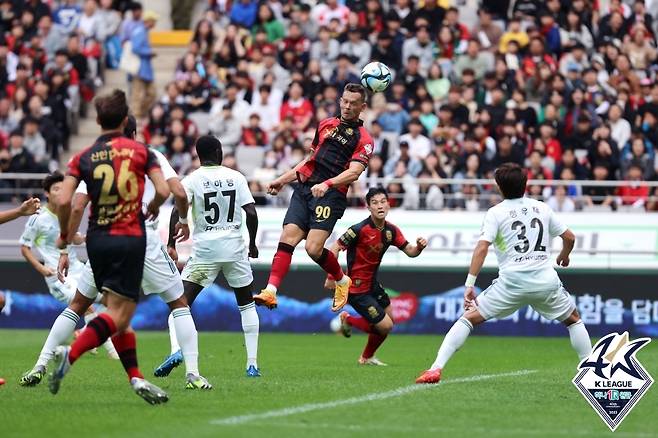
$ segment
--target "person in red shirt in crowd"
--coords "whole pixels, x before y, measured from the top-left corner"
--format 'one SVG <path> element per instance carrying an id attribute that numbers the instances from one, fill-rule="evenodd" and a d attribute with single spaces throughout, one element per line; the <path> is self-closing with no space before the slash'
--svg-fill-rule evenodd
<path id="1" fill-rule="evenodd" d="M 621 198 L 622 204 L 637 207 L 644 207 L 648 200 L 649 194 L 649 187 L 641 183 L 643 180 L 643 169 L 640 163 L 632 163 L 628 170 L 627 180 L 631 183 L 626 186 L 619 187 L 618 194 Z"/>
<path id="2" fill-rule="evenodd" d="M 289 116 L 292 116 L 295 131 L 299 133 L 305 131 L 308 127 L 313 117 L 314 110 L 311 102 L 303 96 L 303 86 L 299 81 L 295 81 L 290 84 L 288 92 L 288 98 L 281 107 L 280 112 L 280 119 L 282 120 Z"/>
<path id="3" fill-rule="evenodd" d="M 243 128 L 241 143 L 247 146 L 264 146 L 268 144 L 268 138 L 267 134 L 260 126 L 260 116 L 255 113 L 250 115 L 249 120 L 249 125 Z"/>
<path id="4" fill-rule="evenodd" d="M 384 188 L 378 187 L 369 190 L 365 197 L 370 216 L 361 222 L 350 227 L 330 248 L 337 258 L 340 251 L 347 251 L 348 275 L 354 280 L 349 291 L 348 303 L 362 316 L 353 316 L 344 310 L 339 316 L 340 330 L 345 337 L 351 337 L 352 326 L 369 334 L 366 346 L 358 361 L 362 365 L 372 365 L 383 366 L 387 365 L 374 356 L 375 352 L 379 348 L 393 328 L 394 324 L 390 299 L 382 286 L 377 279 L 378 270 L 384 255 L 390 246 L 395 246 L 409 257 L 418 257 L 427 246 L 427 239 L 418 237 L 415 245 L 410 244 L 397 226 L 385 220 L 390 208 L 388 194 Z M 331 289 L 335 288 L 335 281 L 329 275 L 325 283 L 325 288 Z"/>
<path id="5" fill-rule="evenodd" d="M 529 53 L 522 59 L 522 70 L 526 78 L 534 76 L 537 66 L 542 62 L 547 64 L 550 68 L 552 72 L 556 71 L 558 66 L 556 60 L 551 56 L 545 52 L 545 45 L 544 40 L 540 37 L 535 37 L 530 40 L 529 47 Z"/>
<path id="6" fill-rule="evenodd" d="M 301 27 L 298 23 L 292 22 L 288 28 L 287 36 L 279 43 L 279 49 L 281 52 L 288 51 L 292 51 L 295 55 L 294 64 L 301 62 L 305 66 L 309 59 L 309 54 L 311 43 L 309 39 L 305 36 Z"/>
<path id="7" fill-rule="evenodd" d="M 539 129 L 539 138 L 544 147 L 542 154 L 553 159 L 554 163 L 560 162 L 562 155 L 562 147 L 560 142 L 555 136 L 555 129 L 548 123 L 543 123 Z M 535 143 L 530 143 L 528 150 L 529 155 L 535 147 Z"/>

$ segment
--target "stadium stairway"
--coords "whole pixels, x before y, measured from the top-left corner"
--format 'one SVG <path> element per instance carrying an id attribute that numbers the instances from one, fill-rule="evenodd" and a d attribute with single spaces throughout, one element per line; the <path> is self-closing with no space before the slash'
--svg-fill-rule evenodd
<path id="1" fill-rule="evenodd" d="M 173 79 L 177 61 L 185 54 L 186 47 L 182 46 L 165 47 L 157 46 L 153 48 L 158 55 L 153 59 L 155 74 L 156 90 L 158 98 L 163 95 L 165 85 Z M 78 133 L 70 138 L 70 147 L 68 152 L 63 154 L 61 163 L 62 167 L 67 163 L 70 157 L 79 151 L 92 144 L 99 135 L 99 128 L 95 120 L 95 112 L 92 104 L 88 106 L 87 117 L 79 119 L 78 129 Z M 104 85 L 96 92 L 99 94 L 117 88 L 128 92 L 126 74 L 119 70 L 112 70 L 106 69 Z"/>

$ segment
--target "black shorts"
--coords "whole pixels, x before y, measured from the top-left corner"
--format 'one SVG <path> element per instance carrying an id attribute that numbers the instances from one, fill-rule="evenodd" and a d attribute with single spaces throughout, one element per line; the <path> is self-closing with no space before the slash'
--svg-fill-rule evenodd
<path id="1" fill-rule="evenodd" d="M 92 269 L 96 286 L 99 292 L 112 292 L 136 301 L 138 300 L 143 275 L 146 246 L 146 236 L 113 236 L 104 234 L 100 235 L 92 234 L 87 236 L 86 246 L 89 259 Z"/>
<path id="2" fill-rule="evenodd" d="M 298 226 L 306 232 L 313 229 L 323 230 L 331 233 L 336 223 L 343 215 L 347 206 L 347 200 L 346 195 L 334 188 L 330 188 L 323 197 L 319 198 L 312 197 L 311 188 L 314 184 L 308 183 L 294 185 L 294 191 L 283 224 L 294 224 Z"/>
<path id="3" fill-rule="evenodd" d="M 361 294 L 350 294 L 348 298 L 348 303 L 364 318 L 371 324 L 376 324 L 383 320 L 386 315 L 385 309 L 391 304 L 390 298 L 383 288 L 378 282 L 373 286 L 373 290 L 369 292 Z"/>

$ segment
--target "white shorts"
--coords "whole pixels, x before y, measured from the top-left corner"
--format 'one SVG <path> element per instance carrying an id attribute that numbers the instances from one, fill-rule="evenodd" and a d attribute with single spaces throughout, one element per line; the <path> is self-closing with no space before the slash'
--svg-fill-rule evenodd
<path id="1" fill-rule="evenodd" d="M 560 285 L 557 289 L 550 291 L 540 291 L 536 292 L 507 290 L 501 283 L 494 280 L 491 286 L 482 292 L 477 298 L 477 307 L 480 313 L 485 320 L 494 318 L 499 319 L 508 316 L 528 304 L 543 317 L 549 320 L 556 320 L 561 322 L 568 318 L 576 308 L 565 288 Z"/>
<path id="2" fill-rule="evenodd" d="M 250 264 L 248 260 L 233 261 L 227 262 L 204 262 L 192 257 L 190 257 L 181 275 L 183 280 L 200 285 L 205 288 L 214 282 L 221 271 L 231 288 L 240 288 L 248 286 L 253 282 L 253 276 Z"/>
<path id="3" fill-rule="evenodd" d="M 75 294 L 76 289 L 77 285 L 77 279 L 71 276 L 67 277 L 66 282 L 64 283 L 60 282 L 56 273 L 54 276 L 46 279 L 46 282 L 49 289 L 50 294 L 56 299 L 61 302 L 65 304 L 69 304 L 72 300 Z"/>
<path id="4" fill-rule="evenodd" d="M 166 304 L 179 298 L 183 295 L 183 287 L 180 274 L 177 269 L 174 262 L 169 256 L 164 246 L 160 241 L 158 236 L 147 233 L 147 244 L 142 281 L 141 286 L 145 295 L 158 294 Z M 78 283 L 78 290 L 86 297 L 90 299 L 95 299 L 98 293 L 94 280 L 90 263 L 88 261 Z"/>

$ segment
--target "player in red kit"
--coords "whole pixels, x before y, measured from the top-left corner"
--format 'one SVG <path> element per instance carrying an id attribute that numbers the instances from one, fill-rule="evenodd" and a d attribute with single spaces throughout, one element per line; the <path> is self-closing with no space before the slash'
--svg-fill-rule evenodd
<path id="1" fill-rule="evenodd" d="M 167 198 L 170 192 L 155 155 L 145 145 L 123 136 L 123 131 L 128 119 L 128 107 L 124 91 L 115 90 L 107 95 L 98 97 L 94 102 L 102 134 L 93 145 L 74 156 L 69 163 L 69 169 L 58 199 L 58 214 L 61 233 L 59 245 L 64 253 L 77 228 L 77 222 L 70 220 L 72 195 L 81 180 L 86 183 L 91 205 L 86 241 L 88 255 L 97 289 L 106 295 L 108 311 L 91 320 L 70 347 L 60 346 L 55 349 L 54 365 L 49 376 L 49 391 L 56 394 L 65 375 L 82 354 L 102 344 L 111 337 L 135 392 L 151 404 L 166 402 L 169 398 L 164 391 L 144 380 L 137 363 L 136 338 L 129 325 L 137 305 L 142 277 L 146 247 L 146 236 L 142 203 L 146 174 L 155 186 L 155 195 L 147 207 L 148 217 L 156 217 L 162 204 Z"/>
<path id="2" fill-rule="evenodd" d="M 386 190 L 382 188 L 371 188 L 366 196 L 366 203 L 371 215 L 363 221 L 350 227 L 330 249 L 337 257 L 340 251 L 347 251 L 348 274 L 353 282 L 349 292 L 348 302 L 361 316 L 351 316 L 346 310 L 339 315 L 341 331 L 345 337 L 351 337 L 351 328 L 355 327 L 369 334 L 367 344 L 358 362 L 363 365 L 386 365 L 373 355 L 393 328 L 394 324 L 390 299 L 377 280 L 377 274 L 383 257 L 389 246 L 395 246 L 410 257 L 417 257 L 427 247 L 427 239 L 418 237 L 414 246 L 406 240 L 399 228 L 385 220 L 390 208 Z M 324 287 L 330 288 L 333 286 L 333 279 L 328 277 Z"/>
<path id="3" fill-rule="evenodd" d="M 346 195 L 350 184 L 355 181 L 366 168 L 373 150 L 373 141 L 359 118 L 360 114 L 366 107 L 366 91 L 360 84 L 346 84 L 340 102 L 340 117 L 328 118 L 319 123 L 312 145 L 310 156 L 269 184 L 268 193 L 275 196 L 286 184 L 296 182 L 291 202 L 283 222 L 283 229 L 276 254 L 273 259 L 268 285 L 254 299 L 257 304 L 273 308 L 277 305 L 276 293 L 290 266 L 294 248 L 306 238 L 305 250 L 311 258 L 336 280 L 336 284 L 332 310 L 337 312 L 346 304 L 351 281 L 343 272 L 334 254 L 325 248 L 325 242 L 332 232 L 337 221 L 342 217 L 347 205 Z"/>

